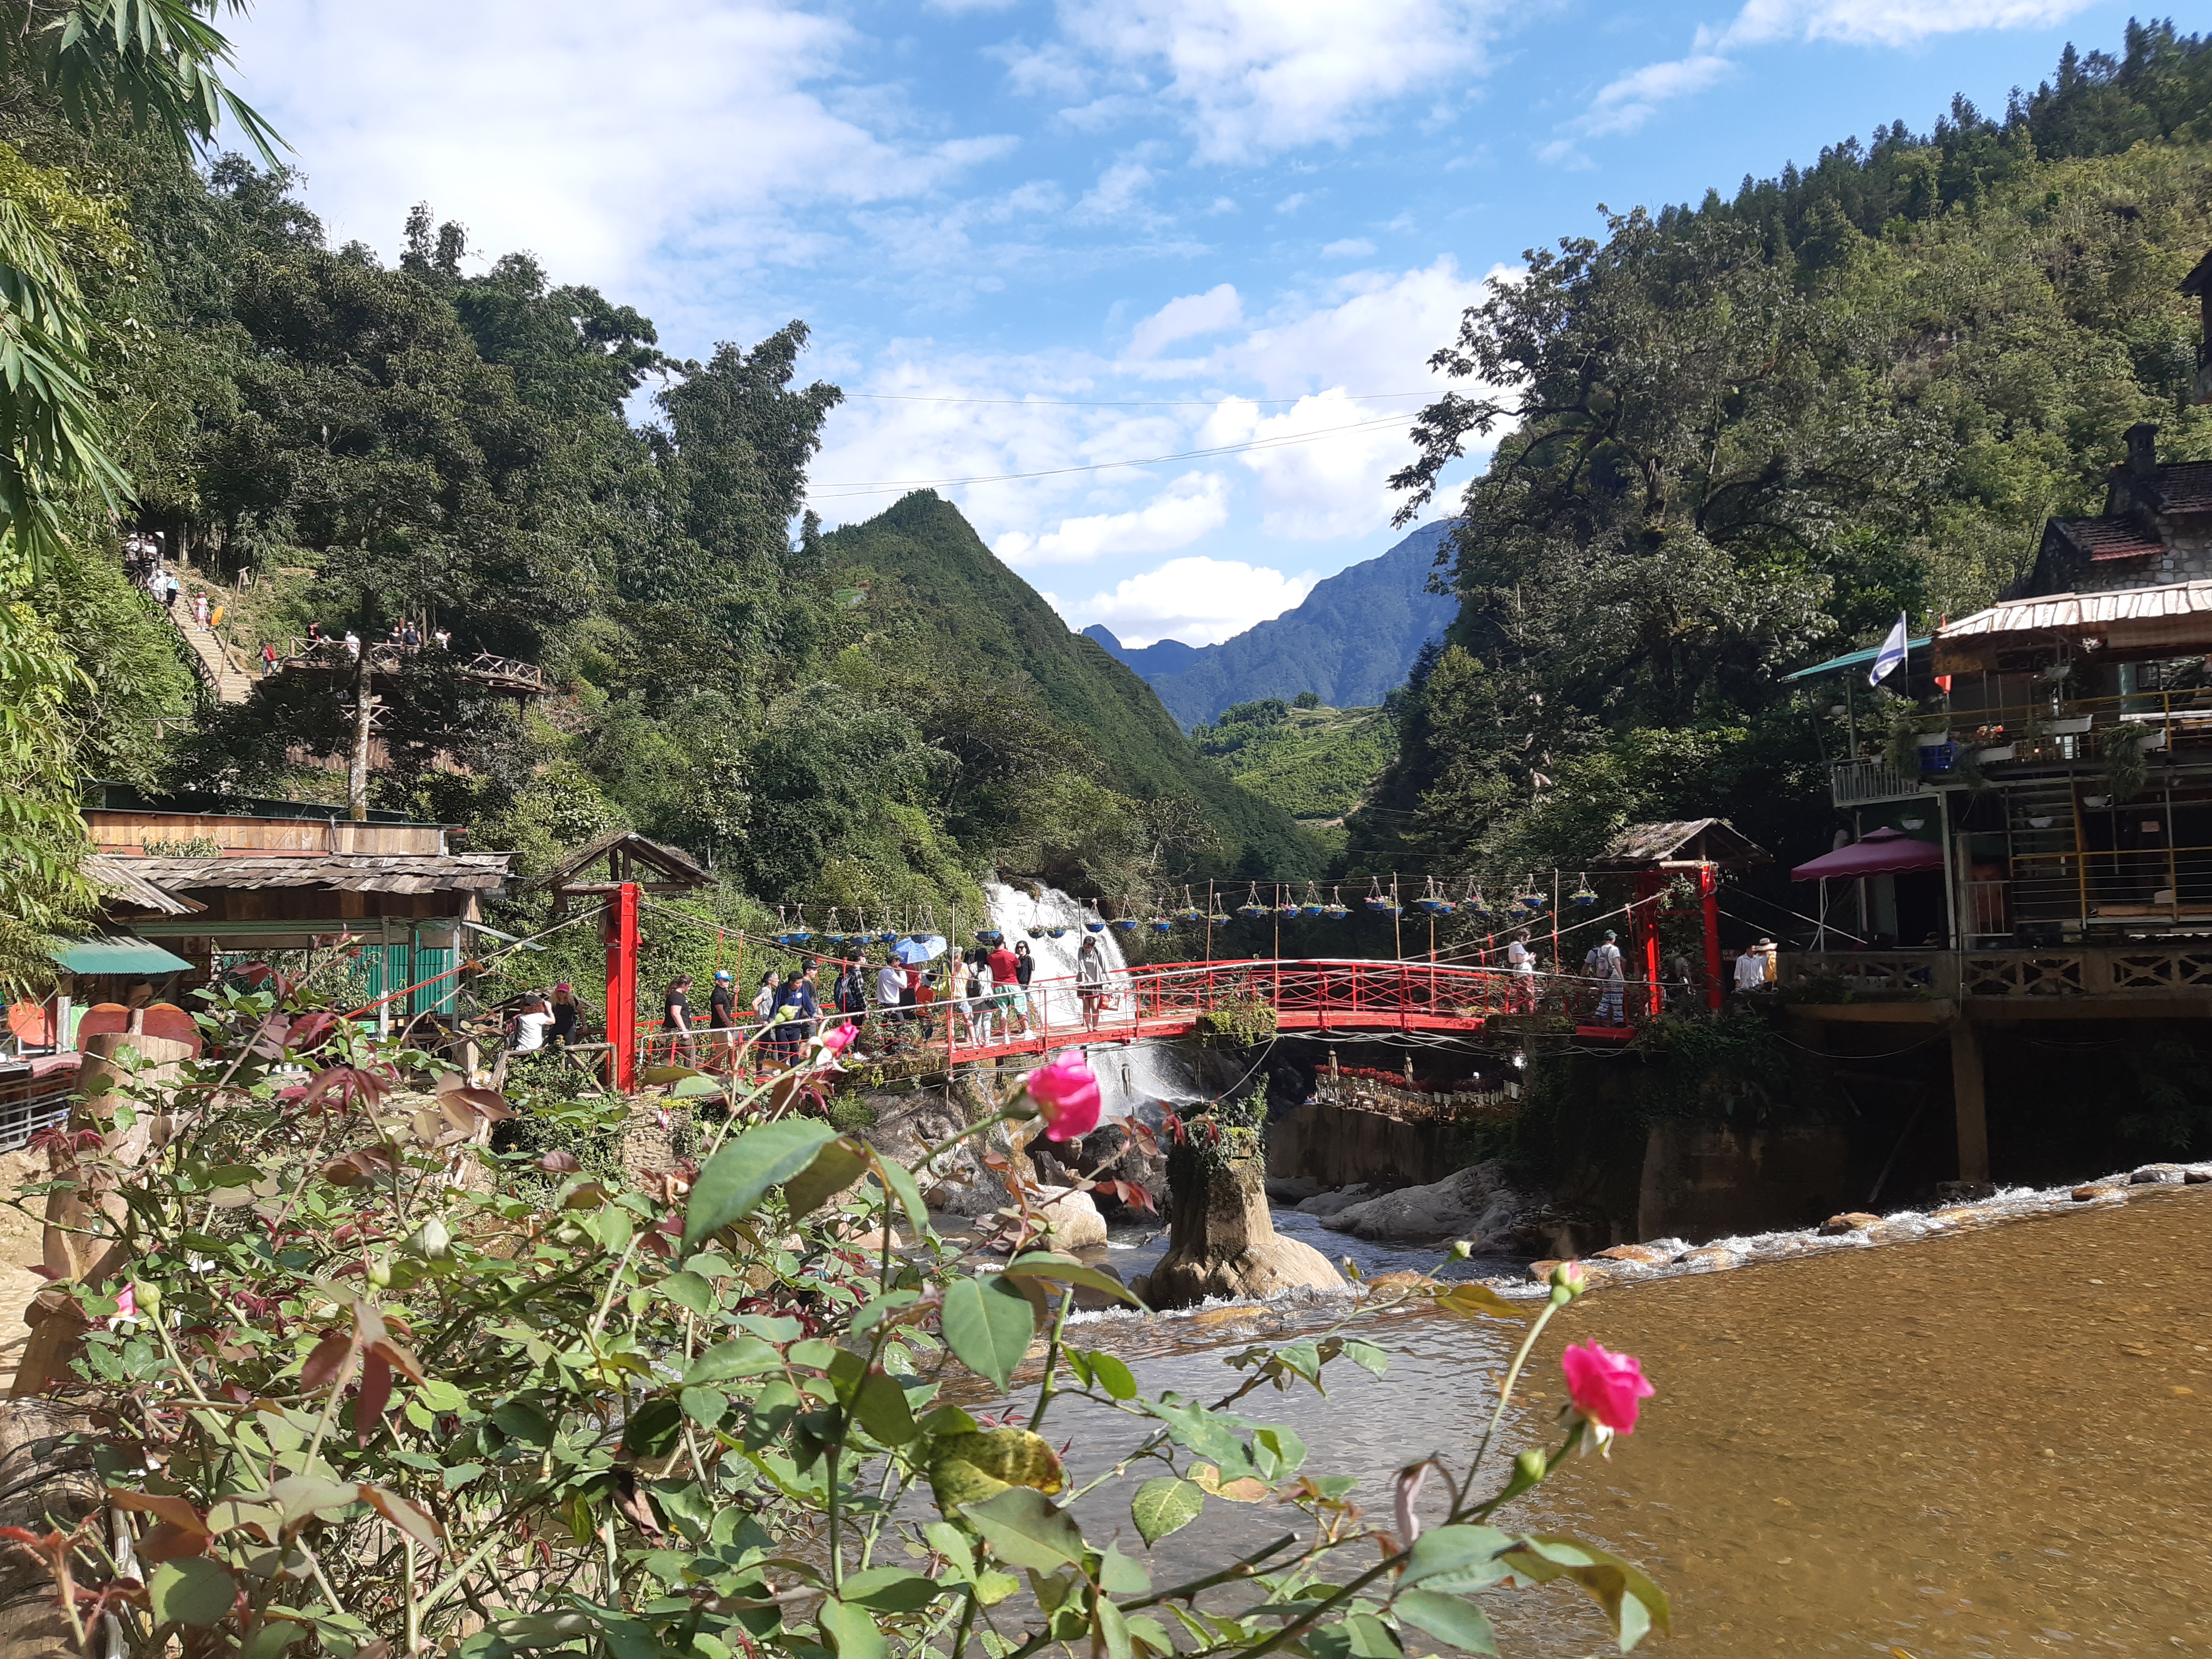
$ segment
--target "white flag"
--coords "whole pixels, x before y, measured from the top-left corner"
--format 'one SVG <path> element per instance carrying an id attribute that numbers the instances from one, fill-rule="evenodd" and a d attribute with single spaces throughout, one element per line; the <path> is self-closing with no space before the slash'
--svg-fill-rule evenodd
<path id="1" fill-rule="evenodd" d="M 1905 662 L 1907 655 L 1908 630 L 1906 615 L 1901 611 L 1895 625 L 1881 645 L 1869 674 L 1869 686 L 1879 685 L 1881 680 Z"/>

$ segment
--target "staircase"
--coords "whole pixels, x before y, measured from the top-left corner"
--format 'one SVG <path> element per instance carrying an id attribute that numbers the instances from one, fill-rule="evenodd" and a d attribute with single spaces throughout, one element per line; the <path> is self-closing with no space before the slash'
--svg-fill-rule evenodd
<path id="1" fill-rule="evenodd" d="M 173 608 L 165 608 L 164 613 L 179 631 L 193 653 L 198 676 L 220 703 L 229 704 L 243 703 L 248 698 L 254 678 L 234 660 L 233 655 L 212 629 L 200 625 L 190 611 L 191 593 L 182 592 Z"/>

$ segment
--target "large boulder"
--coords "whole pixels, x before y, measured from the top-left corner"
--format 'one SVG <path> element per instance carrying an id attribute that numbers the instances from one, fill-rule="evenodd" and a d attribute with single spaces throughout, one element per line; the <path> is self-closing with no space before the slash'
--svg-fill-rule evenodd
<path id="1" fill-rule="evenodd" d="M 1152 1307 L 1165 1310 L 1192 1306 L 1208 1299 L 1261 1299 L 1300 1287 L 1340 1289 L 1345 1282 L 1338 1269 L 1310 1244 L 1274 1233 L 1264 1188 L 1264 1161 L 1259 1157 L 1215 1160 L 1187 1146 L 1177 1149 L 1170 1160 L 1172 1192 L 1170 1249 L 1146 1279 L 1134 1288 Z"/>
<path id="2" fill-rule="evenodd" d="M 1430 1185 L 1403 1188 L 1320 1212 L 1324 1227 L 1369 1240 L 1417 1243 L 1467 1238 L 1478 1248 L 1508 1249 L 1521 1231 L 1522 1219 L 1538 1201 L 1510 1184 L 1504 1163 L 1492 1161 L 1468 1167 Z M 1299 1207 L 1315 1213 L 1311 1204 Z"/>
<path id="3" fill-rule="evenodd" d="M 1107 1225 L 1090 1193 L 1075 1188 L 1043 1184 L 1036 1188 L 1032 1200 L 1042 1216 L 1053 1246 L 1061 1251 L 1106 1245 Z"/>

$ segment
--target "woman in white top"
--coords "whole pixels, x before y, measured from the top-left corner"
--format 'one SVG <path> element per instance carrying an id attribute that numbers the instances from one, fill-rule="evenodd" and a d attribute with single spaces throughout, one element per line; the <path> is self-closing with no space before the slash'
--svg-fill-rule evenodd
<path id="1" fill-rule="evenodd" d="M 1507 948 L 1506 959 L 1509 970 L 1517 977 L 1512 981 L 1511 1001 L 1516 1012 L 1533 1012 L 1535 1000 L 1534 978 L 1535 958 L 1527 942 L 1529 934 L 1525 928 L 1516 933 Z"/>
<path id="2" fill-rule="evenodd" d="M 544 1047 L 546 1030 L 554 1024 L 555 1017 L 542 998 L 526 1002 L 515 1019 L 512 1051 L 518 1054 L 541 1052 Z"/>
<path id="3" fill-rule="evenodd" d="M 996 1020 L 993 976 L 987 956 L 978 951 L 970 959 L 962 988 L 965 1000 L 971 1040 L 980 1045 L 994 1041 Z"/>

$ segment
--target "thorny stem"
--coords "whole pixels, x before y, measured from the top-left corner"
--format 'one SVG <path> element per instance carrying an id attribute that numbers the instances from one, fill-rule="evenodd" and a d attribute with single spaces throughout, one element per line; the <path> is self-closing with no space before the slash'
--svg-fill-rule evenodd
<path id="1" fill-rule="evenodd" d="M 1511 1397 L 1514 1385 L 1534 1345 L 1553 1315 L 1572 1297 L 1563 1288 L 1555 1290 L 1524 1337 L 1500 1386 L 1500 1398 L 1468 1469 L 1467 1482 L 1462 1483 L 1459 1497 L 1463 1503 L 1466 1484 L 1469 1484 L 1492 1442 Z"/>

